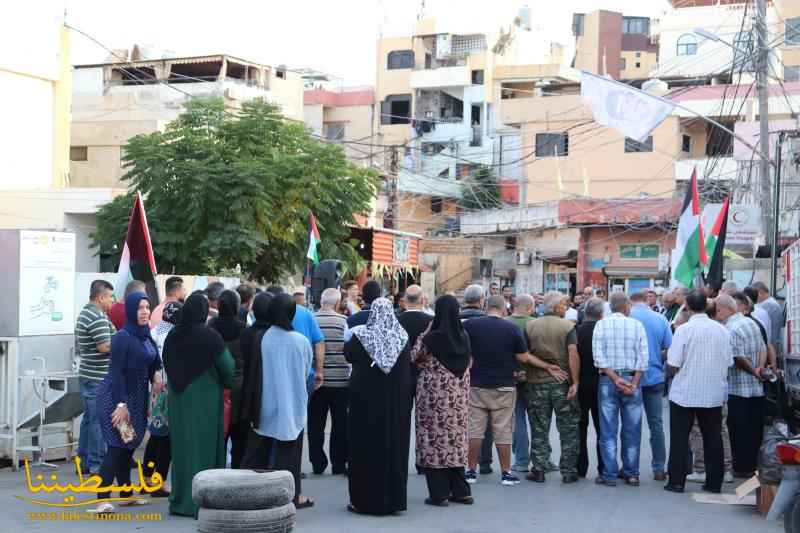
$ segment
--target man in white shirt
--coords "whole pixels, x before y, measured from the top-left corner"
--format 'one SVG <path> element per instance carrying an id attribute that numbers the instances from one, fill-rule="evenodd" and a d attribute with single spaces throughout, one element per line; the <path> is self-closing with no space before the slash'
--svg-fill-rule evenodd
<path id="1" fill-rule="evenodd" d="M 669 394 L 670 406 L 670 442 L 669 481 L 664 490 L 683 493 L 688 469 L 688 435 L 696 416 L 701 430 L 705 453 L 706 479 L 703 490 L 715 493 L 720 493 L 723 479 L 722 407 L 726 399 L 728 370 L 733 363 L 730 335 L 723 325 L 710 319 L 706 313 L 707 297 L 702 291 L 695 290 L 688 295 L 685 302 L 690 315 L 689 321 L 677 329 L 668 353 L 667 364 L 674 377 Z"/>

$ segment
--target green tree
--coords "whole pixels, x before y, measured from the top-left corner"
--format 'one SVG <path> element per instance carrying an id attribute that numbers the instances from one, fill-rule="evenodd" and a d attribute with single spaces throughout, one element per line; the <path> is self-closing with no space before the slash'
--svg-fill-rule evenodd
<path id="1" fill-rule="evenodd" d="M 375 172 L 349 164 L 341 147 L 314 139 L 303 125 L 283 120 L 277 107 L 259 99 L 245 102 L 240 110 L 227 111 L 223 99 L 193 99 L 187 103 L 185 111 L 163 131 L 133 137 L 125 148 L 126 181 L 130 191 L 101 208 L 97 214 L 98 230 L 92 236 L 95 245 L 118 261 L 135 190 L 143 193 L 157 266 L 161 272 L 211 273 L 239 265 L 255 279 L 273 280 L 284 274 L 302 269 L 306 263 L 308 214 L 314 212 L 322 239 L 321 257 L 341 259 L 352 269 L 361 261 L 348 238 L 355 214 L 367 214 L 379 183 Z"/>
<path id="2" fill-rule="evenodd" d="M 471 172 L 469 176 L 462 180 L 462 195 L 461 206 L 467 211 L 483 209 L 493 209 L 502 207 L 502 203 L 499 184 L 493 175 L 489 167 L 481 166 Z"/>

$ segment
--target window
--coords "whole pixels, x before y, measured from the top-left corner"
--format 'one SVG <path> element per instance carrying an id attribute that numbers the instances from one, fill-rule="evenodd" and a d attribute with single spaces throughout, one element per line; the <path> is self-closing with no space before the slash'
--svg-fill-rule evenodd
<path id="1" fill-rule="evenodd" d="M 650 26 L 650 22 L 649 18 L 643 17 L 623 17 L 622 22 L 622 32 L 625 34 L 638 34 L 649 35 Z"/>
<path id="2" fill-rule="evenodd" d="M 641 67 L 641 63 L 640 62 L 636 62 L 635 65 L 636 68 L 640 68 Z"/>
<path id="3" fill-rule="evenodd" d="M 472 85 L 484 85 L 484 70 L 472 70 L 471 75 L 472 81 Z"/>
<path id="4" fill-rule="evenodd" d="M 436 196 L 430 198 L 430 210 L 432 214 L 438 214 L 442 212 L 443 201 L 441 197 L 434 197 Z"/>
<path id="5" fill-rule="evenodd" d="M 573 18 L 572 30 L 574 36 L 579 37 L 583 35 L 584 31 L 584 22 L 585 14 L 579 13 L 574 13 Z"/>
<path id="6" fill-rule="evenodd" d="M 789 82 L 795 82 L 800 81 L 800 65 L 788 66 L 790 65 L 784 65 L 784 81 Z"/>
<path id="7" fill-rule="evenodd" d="M 692 34 L 685 34 L 678 38 L 677 45 L 677 55 L 682 56 L 695 55 L 697 52 L 697 38 Z"/>
<path id="8" fill-rule="evenodd" d="M 641 58 L 641 52 L 636 52 L 635 55 L 636 58 Z"/>
<path id="9" fill-rule="evenodd" d="M 402 95 L 389 95 L 381 104 L 381 124 L 385 125 L 406 124 L 410 124 L 411 110 L 411 94 L 404 94 Z"/>
<path id="10" fill-rule="evenodd" d="M 785 20 L 785 44 L 790 45 L 800 45 L 800 17 L 793 17 Z"/>
<path id="11" fill-rule="evenodd" d="M 276 77 L 282 79 L 286 79 L 286 68 L 282 67 L 278 67 L 276 70 Z"/>
<path id="12" fill-rule="evenodd" d="M 344 140 L 345 136 L 345 123 L 341 122 L 332 122 L 328 123 L 323 123 L 323 136 L 327 139 L 333 141 L 340 141 Z"/>
<path id="13" fill-rule="evenodd" d="M 624 58 L 620 58 L 619 62 L 619 66 L 620 70 L 625 70 L 626 68 L 626 59 Z"/>
<path id="14" fill-rule="evenodd" d="M 624 149 L 625 153 L 630 153 L 653 152 L 653 137 L 649 135 L 644 142 L 639 142 L 630 138 L 626 137 L 625 142 Z"/>
<path id="15" fill-rule="evenodd" d="M 568 149 L 569 145 L 567 133 L 536 133 L 536 144 L 535 153 L 536 157 L 545 157 L 564 156 L 568 156 Z"/>
<path id="16" fill-rule="evenodd" d="M 682 151 L 686 153 L 691 153 L 691 137 L 688 135 L 682 135 Z"/>
<path id="17" fill-rule="evenodd" d="M 88 161 L 88 148 L 85 146 L 70 146 L 70 161 Z"/>
<path id="18" fill-rule="evenodd" d="M 413 50 L 401 50 L 397 51 L 393 51 L 388 54 L 387 69 L 411 69 L 414 65 L 414 54 Z"/>

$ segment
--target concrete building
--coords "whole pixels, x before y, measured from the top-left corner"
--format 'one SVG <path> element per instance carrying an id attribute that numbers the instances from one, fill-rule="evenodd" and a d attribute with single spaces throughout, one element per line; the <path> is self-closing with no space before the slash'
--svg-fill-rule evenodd
<path id="1" fill-rule="evenodd" d="M 775 33 L 785 35 L 778 50 L 781 63 L 783 78 L 785 82 L 800 82 L 800 3 L 794 0 L 775 0 L 774 4 L 778 14 L 779 20 Z"/>
<path id="2" fill-rule="evenodd" d="M 124 172 L 121 162 L 124 144 L 135 135 L 160 131 L 182 112 L 184 103 L 193 96 L 222 97 L 232 109 L 248 99 L 261 97 L 280 106 L 283 115 L 292 120 L 303 121 L 303 82 L 299 74 L 282 67 L 272 67 L 224 55 L 213 55 L 198 57 L 151 57 L 149 51 L 136 46 L 130 52 L 120 51 L 103 64 L 75 66 L 73 78 L 72 141 L 70 149 L 70 187 L 124 187 L 120 180 Z"/>
<path id="3" fill-rule="evenodd" d="M 607 74 L 616 79 L 646 79 L 659 60 L 659 47 L 656 38 L 651 35 L 651 21 L 649 17 L 628 16 L 615 12 L 603 10 L 599 10 L 588 13 L 574 13 L 572 30 L 576 40 L 574 64 L 575 68 L 601 75 Z"/>
<path id="4" fill-rule="evenodd" d="M 7 13 L 0 17 L 0 91 L 4 97 L 0 101 L 0 147 L 0 228 L 71 231 L 76 234 L 76 271 L 99 271 L 99 259 L 91 248 L 89 235 L 96 229 L 95 214 L 99 206 L 111 200 L 117 192 L 108 188 L 67 188 L 69 181 L 71 84 L 70 31 L 63 23 L 63 3 L 53 2 L 46 7 L 41 4 L 20 4 L 3 8 Z"/>
<path id="5" fill-rule="evenodd" d="M 426 235 L 452 235 L 458 232 L 459 203 L 464 187 L 472 187 L 475 174 L 481 169 L 491 169 L 496 179 L 502 180 L 505 173 L 503 158 L 510 163 L 521 146 L 518 130 L 508 128 L 500 119 L 500 100 L 531 92 L 536 83 L 578 81 L 577 72 L 565 65 L 567 59 L 561 46 L 543 42 L 530 28 L 522 12 L 513 22 L 496 33 L 487 33 L 470 28 L 451 28 L 442 20 L 422 19 L 411 36 L 386 36 L 377 41 L 376 99 L 379 143 L 388 146 L 383 155 L 383 167 L 388 175 L 398 175 L 392 186 L 387 223 L 400 229 Z"/>

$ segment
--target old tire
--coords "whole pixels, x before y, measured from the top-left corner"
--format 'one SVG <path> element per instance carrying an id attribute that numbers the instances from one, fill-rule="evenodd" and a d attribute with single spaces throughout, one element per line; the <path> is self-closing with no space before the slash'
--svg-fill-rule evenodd
<path id="1" fill-rule="evenodd" d="M 288 471 L 260 472 L 249 470 L 221 469 L 214 469 L 200 472 L 195 475 L 192 484 L 192 501 L 201 508 L 225 510 L 263 510 L 284 506 L 292 501 L 294 494 L 294 479 Z"/>
<path id="2" fill-rule="evenodd" d="M 294 504 L 290 503 L 273 509 L 249 510 L 228 510 L 200 508 L 198 515 L 198 532 L 203 533 L 235 533 L 239 532 L 252 533 L 287 533 L 293 530 L 296 512 Z"/>

